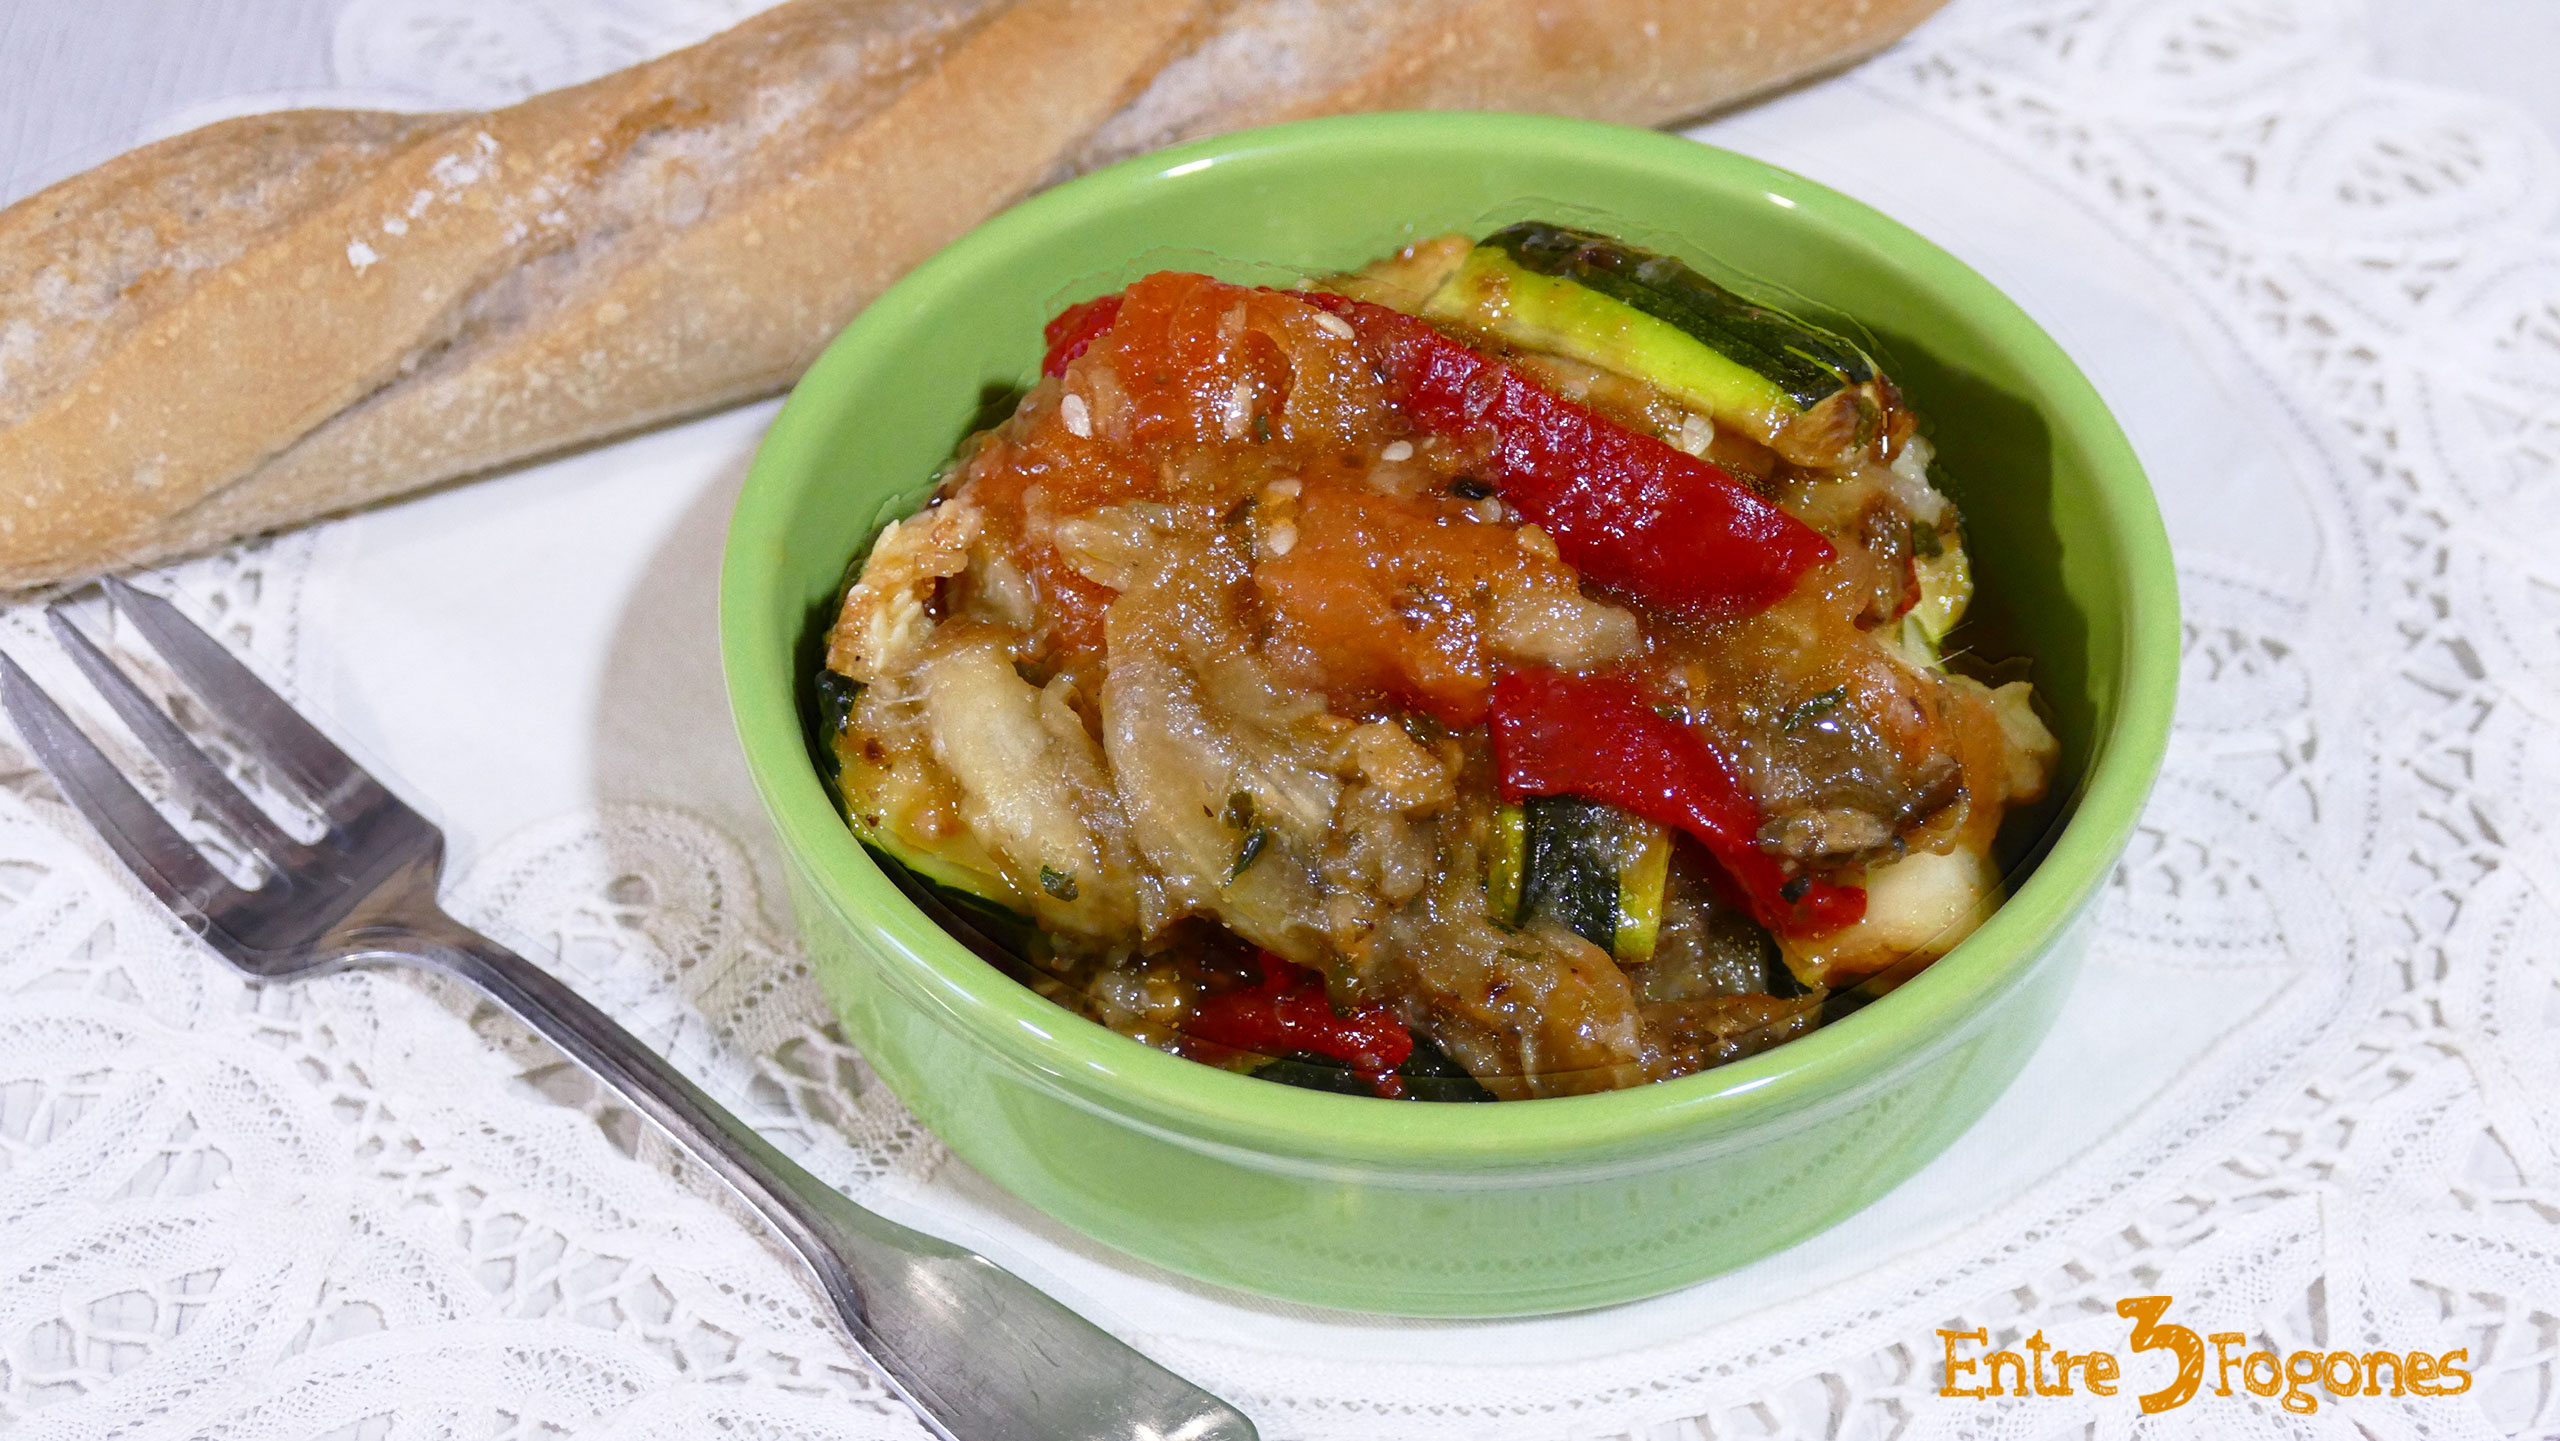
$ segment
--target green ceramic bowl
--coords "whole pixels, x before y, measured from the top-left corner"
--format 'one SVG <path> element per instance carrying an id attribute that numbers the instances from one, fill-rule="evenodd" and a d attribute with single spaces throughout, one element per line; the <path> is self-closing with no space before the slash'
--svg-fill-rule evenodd
<path id="1" fill-rule="evenodd" d="M 722 577 L 723 660 L 747 761 L 780 833 L 807 953 L 852 1037 L 888 1084 L 958 1154 L 1027 1203 L 1109 1244 L 1192 1277 L 1310 1303 L 1411 1314 L 1492 1315 L 1563 1310 L 1654 1294 L 1753 1260 L 1832 1225 L 1908 1176 L 1983 1113 L 2044 1034 L 2078 966 L 2074 926 L 2126 841 L 2164 750 L 2180 642 L 2166 536 L 2136 458 L 2090 384 L 2048 336 L 1974 272 L 1890 218 L 1789 173 L 1670 135 L 1545 118 L 1448 113 L 1357 116 L 1247 132 L 1150 155 L 1062 186 L 994 218 L 913 272 L 851 325 L 801 381 L 760 449 L 733 517 Z M 1963 508 L 1983 590 L 1970 642 L 2027 654 L 2066 749 L 2065 771 L 2030 873 L 1995 917 L 1949 956 L 1879 1002 L 1752 1060 L 1670 1083 L 1596 1096 L 1472 1106 L 1397 1102 L 1304 1091 L 1223 1072 L 1147 1048 L 1054 1007 L 973 957 L 906 901 L 845 830 L 814 771 L 797 687 L 814 660 L 813 630 L 852 557 L 887 519 L 908 511 L 988 402 L 1035 375 L 1042 322 L 1062 305 L 1169 266 L 1257 281 L 1355 265 L 1417 237 L 1532 216 L 1584 220 L 1708 263 L 1862 326 L 1939 440 L 1946 482 Z"/>

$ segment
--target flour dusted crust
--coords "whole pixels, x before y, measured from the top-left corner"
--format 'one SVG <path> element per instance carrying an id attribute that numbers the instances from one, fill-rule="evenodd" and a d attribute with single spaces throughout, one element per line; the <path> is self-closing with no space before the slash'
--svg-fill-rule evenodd
<path id="1" fill-rule="evenodd" d="M 1871 52 L 1915 23 L 1937 0 L 1855 0 L 1809 7 L 1752 0 L 793 0 L 695 47 L 499 111 L 424 116 L 306 110 L 230 120 L 140 149 L 0 210 L 0 588 L 40 585 L 175 556 L 783 387 L 871 297 L 932 251 L 1035 186 L 1162 143 L 1271 120 L 1373 108 L 1509 108 L 1655 123 L 1695 114 Z"/>
<path id="2" fill-rule="evenodd" d="M 1180 140 L 1236 128 L 1328 114 L 1381 109 L 1474 109 L 1546 112 L 1639 125 L 1659 125 L 1725 107 L 1862 59 L 1905 33 L 1943 0 L 1497 0 L 1231 0 L 1211 33 L 1163 70 L 1140 98 L 1110 120 L 1076 158 L 1079 170 Z"/>

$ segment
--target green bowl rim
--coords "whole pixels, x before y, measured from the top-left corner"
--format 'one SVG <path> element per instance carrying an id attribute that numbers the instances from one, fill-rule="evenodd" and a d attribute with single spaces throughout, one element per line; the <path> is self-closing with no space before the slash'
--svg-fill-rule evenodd
<path id="1" fill-rule="evenodd" d="M 2165 529 L 2138 460 L 2107 407 L 2068 355 L 2018 306 L 1961 261 L 1881 212 L 1778 167 L 1669 133 L 1554 117 L 1488 112 L 1391 112 L 1301 121 L 1219 136 L 1136 157 L 1044 192 L 982 223 L 897 282 L 839 335 L 800 381 L 760 446 L 732 515 L 720 580 L 721 651 L 733 712 L 750 772 L 789 854 L 857 924 L 867 921 L 905 960 L 917 995 L 1018 1069 L 1046 1078 L 1080 1103 L 1178 1136 L 1267 1156 L 1416 1165 L 1535 1161 L 1668 1144 L 1750 1127 L 1798 1105 L 1858 1090 L 1963 1031 L 1966 1013 L 2014 984 L 2075 916 L 2126 845 L 2165 751 L 2181 645 L 2175 574 Z M 792 648 L 759 633 L 759 619 L 777 612 L 775 553 L 791 514 L 767 474 L 813 466 L 823 430 L 822 403 L 871 333 L 903 330 L 979 262 L 1151 187 L 1212 167 L 1307 151 L 1426 147 L 1503 153 L 1530 147 L 1615 168 L 1654 169 L 1672 184 L 1705 168 L 1864 245 L 1974 314 L 1992 339 L 2045 375 L 2056 436 L 2072 435 L 2089 451 L 2104 520 L 2124 552 L 2126 645 L 2115 716 L 2102 730 L 2076 806 L 2033 874 L 1971 938 L 1879 1002 L 1759 1056 L 1678 1080 L 1592 1095 L 1470 1106 L 1430 1105 L 1315 1092 L 1240 1076 L 1156 1050 L 1059 1008 L 978 959 L 918 911 L 875 866 L 838 816 L 807 756 L 791 670 Z"/>

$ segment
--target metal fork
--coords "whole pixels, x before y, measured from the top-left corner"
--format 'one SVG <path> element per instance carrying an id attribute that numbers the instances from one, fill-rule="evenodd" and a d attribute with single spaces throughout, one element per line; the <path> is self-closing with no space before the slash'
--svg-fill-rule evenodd
<path id="1" fill-rule="evenodd" d="M 751 1204 L 812 1271 L 859 1349 L 939 1437 L 968 1441 L 1256 1441 L 1254 1427 L 1235 1409 L 1177 1377 L 984 1258 L 866 1211 L 791 1161 L 608 1017 L 537 966 L 447 916 L 436 901 L 444 838 L 435 826 L 387 790 L 169 602 L 113 579 L 102 582 L 109 600 L 213 714 L 305 797 L 327 828 L 309 844 L 290 836 L 69 620 L 58 601 L 47 615 L 70 657 L 186 795 L 265 862 L 267 877 L 254 889 L 232 884 L 170 823 L 11 658 L 0 654 L 0 701 L 46 773 L 140 881 L 218 953 L 248 975 L 271 982 L 380 962 L 420 966 L 468 980 L 617 1090 Z"/>

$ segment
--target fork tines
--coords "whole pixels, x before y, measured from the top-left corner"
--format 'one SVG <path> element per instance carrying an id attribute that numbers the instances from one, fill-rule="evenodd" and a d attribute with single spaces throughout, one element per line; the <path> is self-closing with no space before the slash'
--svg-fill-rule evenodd
<path id="1" fill-rule="evenodd" d="M 56 603 L 46 611 L 52 629 L 72 660 L 133 734 L 163 767 L 187 797 L 213 814 L 244 843 L 264 855 L 281 856 L 295 844 L 262 808 L 253 803 L 141 688 L 81 631 Z"/>
<path id="2" fill-rule="evenodd" d="M 163 661 L 247 747 L 292 782 L 333 827 L 360 811 L 390 800 L 387 792 L 237 659 L 166 600 L 111 577 L 101 582 L 111 606 L 143 635 Z M 0 654 L 0 701 L 46 774 L 150 890 L 181 915 L 198 921 L 223 897 L 240 894 L 13 658 Z M 76 666 L 182 791 L 272 866 L 283 866 L 308 851 L 237 786 L 158 704 L 76 626 L 58 600 L 46 610 L 52 628 Z"/>
<path id="3" fill-rule="evenodd" d="M 234 889 L 186 838 L 177 831 L 12 657 L 0 652 L 0 702 L 41 767 L 65 797 L 86 818 L 129 869 L 168 907 L 192 923 L 201 924 L 219 898 Z"/>

